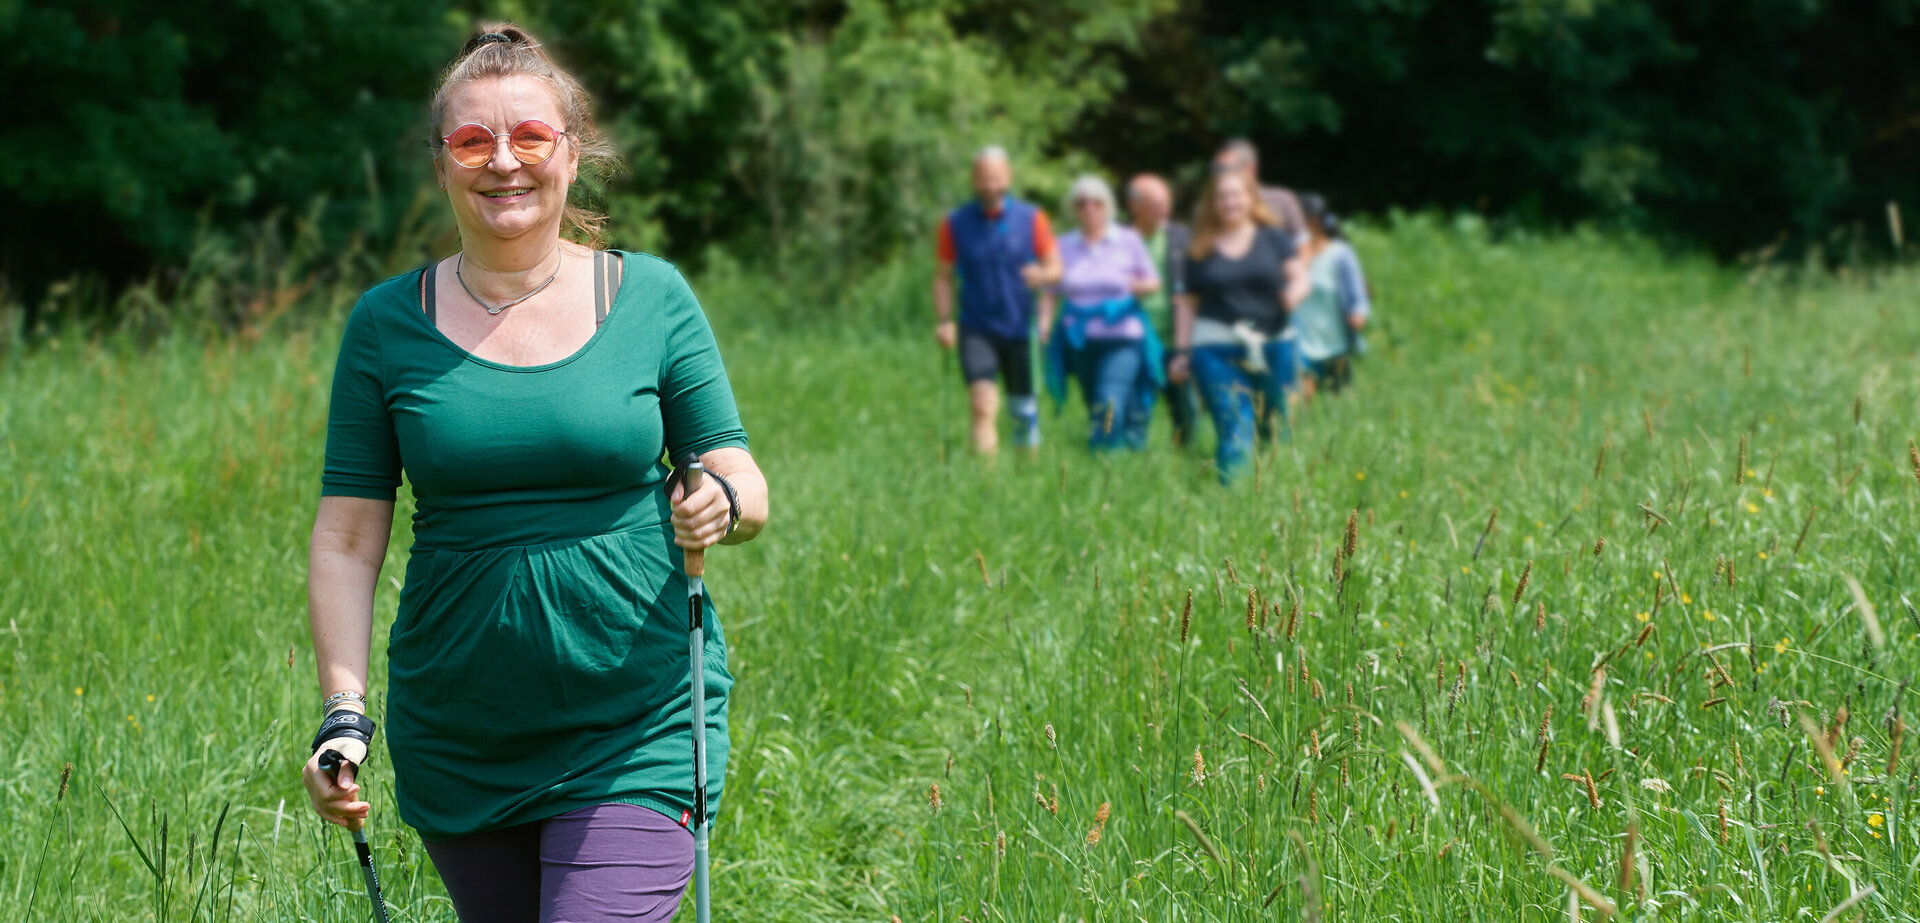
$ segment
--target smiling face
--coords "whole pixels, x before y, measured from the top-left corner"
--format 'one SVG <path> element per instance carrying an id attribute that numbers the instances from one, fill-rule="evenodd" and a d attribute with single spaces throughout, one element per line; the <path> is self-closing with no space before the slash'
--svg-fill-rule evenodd
<path id="1" fill-rule="evenodd" d="M 1238 226 L 1251 219 L 1252 198 L 1248 183 L 1242 175 L 1237 173 L 1223 173 L 1216 177 L 1214 191 L 1216 212 L 1223 226 Z"/>
<path id="2" fill-rule="evenodd" d="M 467 168 L 452 161 L 443 145 L 436 157 L 436 171 L 444 185 L 463 239 L 470 241 L 477 236 L 505 240 L 521 239 L 531 234 L 558 238 L 570 184 L 577 171 L 579 153 L 569 138 L 563 137 L 551 158 L 533 166 L 517 160 L 506 142 L 496 144 L 491 160 L 479 167 Z M 437 128 L 442 137 L 467 122 L 482 125 L 497 133 L 506 133 L 525 120 L 536 119 L 562 131 L 570 127 L 558 98 L 546 82 L 528 75 L 478 80 L 453 88 L 447 97 L 446 118 Z"/>
<path id="3" fill-rule="evenodd" d="M 1091 238 L 1100 235 L 1104 230 L 1110 217 L 1106 201 L 1096 196 L 1082 195 L 1074 199 L 1073 206 L 1078 225 L 1083 234 Z"/>

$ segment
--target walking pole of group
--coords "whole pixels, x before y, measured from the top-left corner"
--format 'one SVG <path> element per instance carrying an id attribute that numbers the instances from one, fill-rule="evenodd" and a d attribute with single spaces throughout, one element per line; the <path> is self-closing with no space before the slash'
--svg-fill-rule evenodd
<path id="1" fill-rule="evenodd" d="M 364 820 L 360 826 L 352 829 L 356 851 L 376 923 L 389 923 L 385 902 L 373 861 L 371 848 L 364 829 Z M 347 762 L 337 750 L 329 749 L 321 754 L 317 767 L 337 778 L 340 768 Z"/>
<path id="2" fill-rule="evenodd" d="M 688 585 L 688 603 L 694 791 L 693 798 L 692 824 L 695 840 L 694 888 L 697 923 L 710 923 L 709 864 L 709 824 L 707 800 L 706 718 L 704 672 L 704 550 L 688 549 L 684 551 L 684 568 Z M 690 496 L 701 487 L 704 468 L 697 456 L 690 454 L 680 459 L 678 466 L 682 473 L 682 497 Z"/>

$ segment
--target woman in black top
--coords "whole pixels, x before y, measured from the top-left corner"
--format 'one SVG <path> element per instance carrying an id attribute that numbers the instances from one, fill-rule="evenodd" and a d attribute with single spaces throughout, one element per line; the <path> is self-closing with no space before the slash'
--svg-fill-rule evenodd
<path id="1" fill-rule="evenodd" d="M 1296 264 L 1294 242 L 1277 224 L 1242 174 L 1227 172 L 1214 176 L 1200 204 L 1189 254 L 1186 294 L 1175 297 L 1175 358 L 1169 371 L 1175 381 L 1193 376 L 1216 427 L 1217 464 L 1222 482 L 1228 482 L 1244 468 L 1257 440 L 1269 440 L 1276 415 L 1285 429 L 1287 392 L 1294 386 L 1297 364 L 1287 313 L 1307 295 L 1305 271 Z"/>

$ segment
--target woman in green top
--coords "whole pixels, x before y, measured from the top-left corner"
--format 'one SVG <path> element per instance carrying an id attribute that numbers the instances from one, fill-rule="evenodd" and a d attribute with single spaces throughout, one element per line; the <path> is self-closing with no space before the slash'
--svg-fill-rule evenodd
<path id="1" fill-rule="evenodd" d="M 370 812 L 351 771 L 366 758 L 365 708 L 373 600 L 403 471 L 417 499 L 406 579 L 388 646 L 387 735 L 400 817 L 420 831 L 463 920 L 670 919 L 692 867 L 692 837 L 684 826 L 693 798 L 689 658 L 681 550 L 745 542 L 767 521 L 767 485 L 749 453 L 712 331 L 687 284 L 670 264 L 648 255 L 598 251 L 562 238 L 563 227 L 591 241 L 600 220 L 567 200 L 580 168 L 606 173 L 618 160 L 593 125 L 587 95 L 524 31 L 497 26 L 470 40 L 433 98 L 435 167 L 461 233 L 460 254 L 373 287 L 351 311 L 335 374 L 321 499 L 312 538 L 308 596 L 319 676 L 329 715 L 302 776 L 317 811 L 328 821 L 357 829 Z M 727 753 L 725 641 L 714 619 L 704 647 L 710 803 L 718 804 Z M 696 454 L 711 474 L 689 497 L 669 482 L 663 455 Z M 318 754 L 332 748 L 348 759 L 337 778 L 319 769 Z"/>

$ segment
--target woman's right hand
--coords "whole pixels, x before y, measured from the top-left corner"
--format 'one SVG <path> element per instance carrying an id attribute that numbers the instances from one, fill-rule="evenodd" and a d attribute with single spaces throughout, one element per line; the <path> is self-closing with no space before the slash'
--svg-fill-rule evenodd
<path id="1" fill-rule="evenodd" d="M 310 757 L 303 768 L 302 779 L 314 809 L 325 821 L 354 830 L 362 829 L 370 812 L 370 803 L 360 799 L 361 789 L 355 778 L 358 766 L 366 759 L 366 746 L 359 741 L 349 738 L 337 738 L 323 743 Z M 330 749 L 337 751 L 345 758 L 335 773 L 324 770 L 319 767 L 320 754 Z"/>
<path id="2" fill-rule="evenodd" d="M 1177 385 L 1186 383 L 1190 376 L 1190 365 L 1189 358 L 1184 352 L 1173 356 L 1169 361 L 1167 369 L 1167 377 L 1170 382 Z"/>

